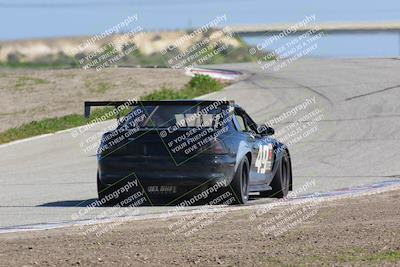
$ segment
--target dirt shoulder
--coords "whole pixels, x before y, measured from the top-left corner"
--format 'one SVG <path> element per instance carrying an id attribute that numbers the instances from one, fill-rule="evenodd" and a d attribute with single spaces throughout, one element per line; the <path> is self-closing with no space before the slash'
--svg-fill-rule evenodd
<path id="1" fill-rule="evenodd" d="M 83 113 L 83 100 L 121 100 L 138 98 L 162 87 L 181 89 L 191 78 L 184 75 L 182 71 L 167 69 L 111 68 L 100 71 L 76 69 L 0 69 L 0 107 L 0 132 L 35 120 L 57 117 L 77 113 Z"/>
<path id="2" fill-rule="evenodd" d="M 306 220 L 278 236 L 271 233 L 264 235 L 257 225 L 264 225 L 266 221 L 279 214 L 280 210 L 276 208 L 250 220 L 254 211 L 238 211 L 226 214 L 220 213 L 214 222 L 200 230 L 189 235 L 171 233 L 171 226 L 179 222 L 176 218 L 163 221 L 140 221 L 125 223 L 98 238 L 94 234 L 83 236 L 82 230 L 76 227 L 38 232 L 4 234 L 0 236 L 0 266 L 23 265 L 57 265 L 74 266 L 81 265 L 104 265 L 132 266 L 155 265 L 163 266 L 176 265 L 191 265 L 208 266 L 212 265 L 233 266 L 291 266 L 308 265 L 319 266 L 323 265 L 354 266 L 400 266 L 400 190 L 380 194 L 319 204 L 316 212 Z M 191 216 L 185 222 L 197 219 L 202 215 Z"/>

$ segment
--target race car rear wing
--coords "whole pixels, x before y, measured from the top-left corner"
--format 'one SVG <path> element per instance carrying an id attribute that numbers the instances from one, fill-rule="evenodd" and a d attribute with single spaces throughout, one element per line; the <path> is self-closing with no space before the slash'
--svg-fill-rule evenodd
<path id="1" fill-rule="evenodd" d="M 137 101 L 85 101 L 84 104 L 84 116 L 85 118 L 89 118 L 90 117 L 91 107 L 113 107 L 118 110 L 119 110 L 119 107 L 124 106 L 131 106 L 131 104 L 129 104 Z"/>
<path id="2" fill-rule="evenodd" d="M 233 100 L 228 101 L 222 100 L 224 101 L 214 100 L 172 100 L 150 101 L 145 101 L 128 100 L 124 101 L 84 101 L 84 117 L 89 119 L 90 115 L 91 107 L 114 107 L 117 111 L 117 119 L 119 119 L 119 114 L 121 107 L 125 107 L 141 105 L 143 106 L 154 105 L 194 105 L 192 106 L 199 105 L 207 105 L 212 104 L 217 102 L 220 105 L 235 105 Z"/>

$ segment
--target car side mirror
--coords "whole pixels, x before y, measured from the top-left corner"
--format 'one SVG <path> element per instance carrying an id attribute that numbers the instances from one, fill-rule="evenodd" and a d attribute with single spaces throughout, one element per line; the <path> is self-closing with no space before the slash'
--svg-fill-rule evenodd
<path id="1" fill-rule="evenodd" d="M 267 136 L 274 135 L 275 131 L 274 128 L 264 125 L 258 127 L 258 131 L 260 135 Z"/>

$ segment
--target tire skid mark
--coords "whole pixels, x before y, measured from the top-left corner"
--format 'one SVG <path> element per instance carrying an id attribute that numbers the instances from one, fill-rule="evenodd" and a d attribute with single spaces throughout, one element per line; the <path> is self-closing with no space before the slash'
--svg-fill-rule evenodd
<path id="1" fill-rule="evenodd" d="M 327 101 L 330 105 L 331 106 L 335 105 L 334 104 L 332 100 L 322 93 L 311 87 L 301 84 L 297 82 L 293 82 L 297 85 L 312 92 L 316 94 Z"/>
<path id="2" fill-rule="evenodd" d="M 293 80 L 275 76 L 273 75 L 272 75 L 268 77 L 277 80 L 282 80 L 293 84 L 300 88 L 305 89 L 319 96 L 328 102 L 330 106 L 334 106 L 334 104 L 332 100 L 324 94 L 313 88 L 309 86 L 305 85 Z M 266 87 L 265 88 L 259 85 L 260 87 L 265 89 L 269 89 L 270 88 Z M 332 86 L 334 86 L 333 84 Z"/>
<path id="3" fill-rule="evenodd" d="M 371 95 L 377 94 L 394 89 L 400 88 L 400 85 L 396 85 L 394 86 L 388 87 L 378 90 L 367 93 L 354 96 L 346 98 L 345 101 L 349 101 L 355 99 L 360 98 Z"/>

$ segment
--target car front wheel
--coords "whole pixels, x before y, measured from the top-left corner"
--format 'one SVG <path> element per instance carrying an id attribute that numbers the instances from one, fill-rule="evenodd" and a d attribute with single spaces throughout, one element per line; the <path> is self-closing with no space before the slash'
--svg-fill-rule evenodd
<path id="1" fill-rule="evenodd" d="M 272 188 L 272 190 L 261 192 L 260 191 L 260 196 L 265 197 L 270 197 L 283 198 L 287 196 L 290 187 L 291 175 L 291 170 L 290 161 L 288 153 L 284 150 L 281 160 L 277 163 L 279 164 L 277 168 L 277 170 L 272 181 L 270 185 Z"/>

